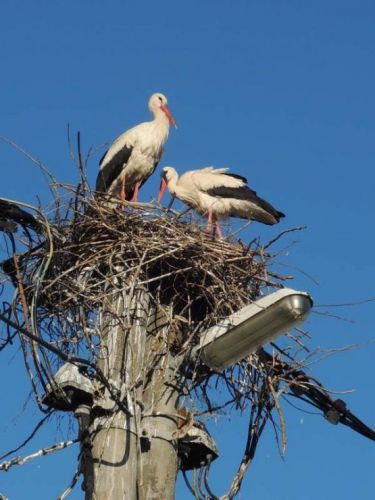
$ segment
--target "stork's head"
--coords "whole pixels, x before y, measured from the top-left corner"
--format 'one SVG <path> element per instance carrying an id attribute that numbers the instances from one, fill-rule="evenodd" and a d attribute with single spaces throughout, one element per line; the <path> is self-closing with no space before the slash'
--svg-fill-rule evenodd
<path id="1" fill-rule="evenodd" d="M 161 180 L 158 197 L 157 199 L 159 203 L 160 203 L 167 185 L 170 191 L 173 197 L 175 194 L 174 186 L 177 180 L 178 176 L 177 172 L 176 171 L 173 167 L 167 166 L 162 169 L 161 174 Z"/>
<path id="2" fill-rule="evenodd" d="M 170 123 L 177 129 L 177 125 L 169 109 L 167 104 L 167 100 L 166 96 L 160 93 L 155 93 L 150 97 L 148 105 L 150 112 L 154 115 L 158 114 L 161 110 L 167 117 Z"/>

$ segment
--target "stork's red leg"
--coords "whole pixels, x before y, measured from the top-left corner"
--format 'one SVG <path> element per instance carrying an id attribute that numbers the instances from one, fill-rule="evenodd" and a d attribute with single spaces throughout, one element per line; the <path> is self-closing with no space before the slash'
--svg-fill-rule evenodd
<path id="1" fill-rule="evenodd" d="M 210 210 L 208 210 L 208 221 L 206 230 L 209 234 L 211 232 L 212 226 L 212 211 Z"/>
<path id="2" fill-rule="evenodd" d="M 219 237 L 219 238 L 223 238 L 223 237 L 222 233 L 221 228 L 218 221 L 216 219 L 215 224 L 215 235 Z"/>
<path id="3" fill-rule="evenodd" d="M 120 197 L 121 201 L 126 201 L 125 188 L 125 184 L 126 176 L 124 175 L 121 182 L 121 186 Z"/>
<path id="4" fill-rule="evenodd" d="M 131 201 L 133 202 L 137 202 L 137 199 L 139 187 L 139 182 L 136 182 L 135 184 L 133 197 L 132 197 Z"/>

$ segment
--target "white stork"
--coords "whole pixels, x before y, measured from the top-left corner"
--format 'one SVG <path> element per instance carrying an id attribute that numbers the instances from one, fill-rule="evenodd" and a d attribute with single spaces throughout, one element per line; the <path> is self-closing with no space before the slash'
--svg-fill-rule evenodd
<path id="1" fill-rule="evenodd" d="M 170 122 L 176 127 L 175 121 L 167 106 L 167 99 L 162 93 L 155 93 L 150 97 L 148 105 L 150 111 L 154 117 L 152 121 L 142 123 L 128 130 L 117 138 L 99 161 L 100 168 L 96 182 L 96 191 L 103 192 L 113 195 L 118 195 L 122 201 L 129 200 L 137 202 L 138 190 L 155 170 L 163 152 L 163 147 L 168 135 Z"/>
<path id="2" fill-rule="evenodd" d="M 227 172 L 227 168 L 216 169 L 211 167 L 186 172 L 180 178 L 174 167 L 165 167 L 162 171 L 162 178 L 158 198 L 159 203 L 167 186 L 173 198 L 176 197 L 196 210 L 202 215 L 208 215 L 207 231 L 211 231 L 212 225 L 215 225 L 215 235 L 222 237 L 221 229 L 218 220 L 228 217 L 237 217 L 254 220 L 265 224 L 272 225 L 278 223 L 280 219 L 285 216 L 282 212 L 278 211 L 268 202 L 257 196 L 257 193 L 247 186 L 247 179 L 239 175 Z"/>

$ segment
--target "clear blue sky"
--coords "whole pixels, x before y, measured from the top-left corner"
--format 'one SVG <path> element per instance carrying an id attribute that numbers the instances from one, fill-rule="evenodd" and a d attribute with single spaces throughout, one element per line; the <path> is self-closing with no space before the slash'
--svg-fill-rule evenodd
<path id="1" fill-rule="evenodd" d="M 287 0 L 223 0 L 138 2 L 86 0 L 64 1 L 2 1 L 0 18 L 1 88 L 0 134 L 7 136 L 41 159 L 60 180 L 75 183 L 78 176 L 69 158 L 65 125 L 82 132 L 84 149 L 108 143 L 128 127 L 148 118 L 146 102 L 152 91 L 165 92 L 179 127 L 171 132 L 161 165 L 173 165 L 180 171 L 208 165 L 229 166 L 235 172 L 247 176 L 251 187 L 288 215 L 276 229 L 254 224 L 242 236 L 249 240 L 258 235 L 265 242 L 282 229 L 306 223 L 307 231 L 287 238 L 281 248 L 290 246 L 279 259 L 283 271 L 296 275 L 292 287 L 311 292 L 318 306 L 375 298 L 374 274 L 375 50 L 375 2 L 368 0 Z M 288 449 L 284 461 L 280 458 L 271 432 L 267 431 L 238 498 L 261 500 L 373 499 L 374 443 L 342 427 L 334 427 L 318 416 L 303 414 L 287 406 Z M 356 389 L 344 398 L 361 419 L 375 427 L 373 368 L 375 356 L 373 317 L 375 302 L 353 307 L 330 308 L 330 312 L 352 320 L 345 321 L 314 314 L 306 325 L 312 337 L 310 347 L 335 348 L 357 343 L 359 348 L 326 359 L 312 367 L 312 373 L 334 390 Z M 0 491 L 13 500 L 28 498 L 43 500 L 54 498 L 64 490 L 75 468 L 76 448 L 49 458 L 42 458 L 0 476 Z M 25 438 L 40 417 L 30 404 L 22 414 L 23 403 L 29 390 L 17 347 L 2 358 L 0 388 L 8 404 L 2 404 L 0 431 L 1 451 L 13 447 Z M 1 195 L 35 203 L 37 195 L 49 200 L 45 180 L 29 161 L 6 145 L 0 142 Z M 213 467 L 213 486 L 218 495 L 225 492 L 242 452 L 247 416 L 221 419 L 210 427 L 223 454 Z M 47 427 L 26 451 L 53 443 L 65 434 L 54 425 Z M 149 200 L 157 190 L 160 176 L 154 175 L 142 189 L 140 199 Z M 101 149 L 88 166 L 90 179 L 94 183 Z M 177 499 L 190 498 L 183 485 L 179 484 Z M 71 499 L 83 498 L 78 485 Z"/>

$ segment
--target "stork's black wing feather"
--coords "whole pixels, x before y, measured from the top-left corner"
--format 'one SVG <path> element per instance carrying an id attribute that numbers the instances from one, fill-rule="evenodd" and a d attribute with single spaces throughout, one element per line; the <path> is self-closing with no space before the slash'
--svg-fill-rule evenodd
<path id="1" fill-rule="evenodd" d="M 41 230 L 41 225 L 33 215 L 22 209 L 17 205 L 4 199 L 0 199 L 0 229 L 10 232 L 16 232 L 16 224 L 20 224 L 21 226 L 39 231 Z"/>
<path id="2" fill-rule="evenodd" d="M 124 166 L 128 161 L 132 152 L 133 147 L 124 146 L 121 150 L 116 153 L 107 163 L 103 164 L 103 162 L 107 154 L 107 151 L 100 161 L 100 169 L 96 181 L 96 191 L 105 192 L 110 188 L 112 184 L 120 175 Z"/>
<path id="3" fill-rule="evenodd" d="M 110 149 L 107 149 L 99 161 L 99 165 L 101 168 L 104 159 L 106 156 L 109 150 Z"/>
<path id="4" fill-rule="evenodd" d="M 275 209 L 270 203 L 263 199 L 258 196 L 256 192 L 251 189 L 247 186 L 242 186 L 237 188 L 233 188 L 222 186 L 221 187 L 217 187 L 207 190 L 207 194 L 216 197 L 229 198 L 248 201 L 261 208 L 273 216 L 278 221 L 280 218 L 285 217 L 285 214 Z"/>

